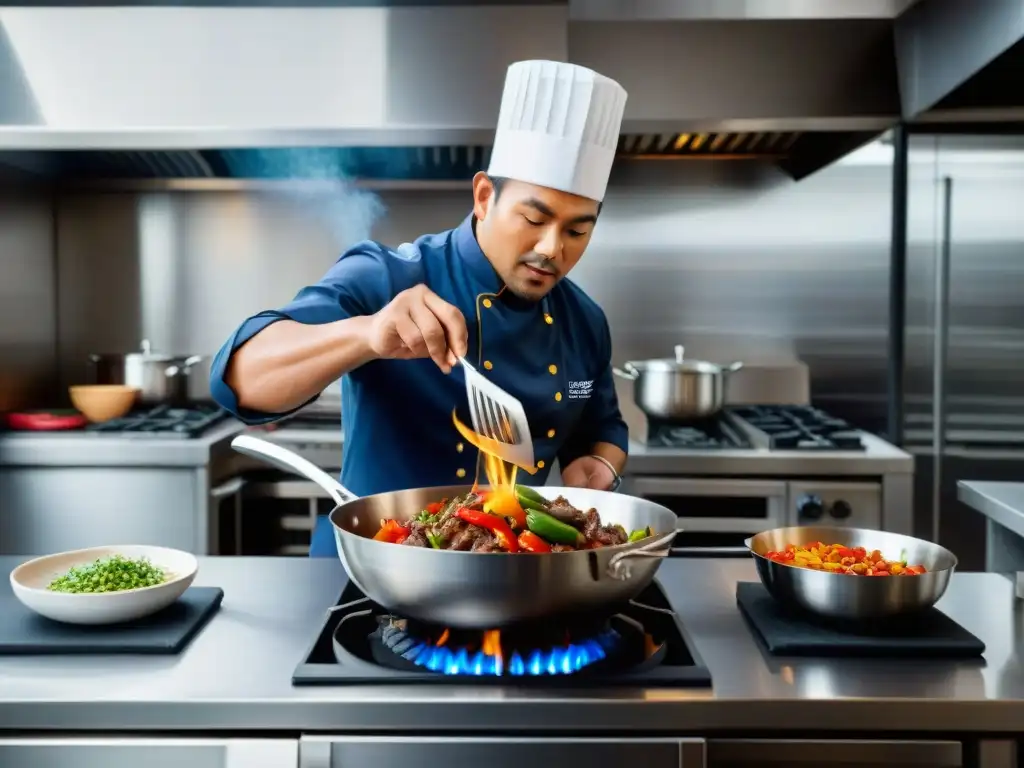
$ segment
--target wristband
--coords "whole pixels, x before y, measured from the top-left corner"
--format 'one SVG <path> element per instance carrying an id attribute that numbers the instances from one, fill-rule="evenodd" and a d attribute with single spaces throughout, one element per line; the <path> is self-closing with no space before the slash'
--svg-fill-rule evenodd
<path id="1" fill-rule="evenodd" d="M 606 490 L 611 491 L 616 491 L 619 487 L 621 485 L 622 479 L 614 467 L 608 460 L 601 456 L 593 454 L 588 455 L 601 462 L 612 472 L 613 478 L 611 486 Z"/>

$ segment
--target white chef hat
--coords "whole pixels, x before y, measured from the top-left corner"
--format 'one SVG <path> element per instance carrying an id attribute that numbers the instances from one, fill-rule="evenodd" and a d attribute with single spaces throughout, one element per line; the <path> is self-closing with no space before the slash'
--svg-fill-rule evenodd
<path id="1" fill-rule="evenodd" d="M 563 62 L 533 60 L 513 63 L 507 71 L 497 128 L 487 174 L 494 177 L 505 177 L 578 195 L 598 201 L 603 200 L 616 150 L 627 94 L 618 83 L 587 68 Z"/>

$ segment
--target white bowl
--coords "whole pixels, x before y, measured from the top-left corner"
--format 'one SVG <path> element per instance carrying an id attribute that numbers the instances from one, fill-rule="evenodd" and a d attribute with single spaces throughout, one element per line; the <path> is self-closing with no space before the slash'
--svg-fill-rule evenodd
<path id="1" fill-rule="evenodd" d="M 28 609 L 53 620 L 73 624 L 100 625 L 130 621 L 150 615 L 170 605 L 181 596 L 194 580 L 198 570 L 198 562 L 194 556 L 184 551 L 148 545 L 124 545 L 96 547 L 39 557 L 19 565 L 9 574 L 13 593 Z M 49 591 L 46 586 L 55 578 L 64 574 L 71 568 L 114 555 L 134 559 L 145 558 L 169 574 L 169 579 L 162 584 L 143 588 L 118 592 L 75 594 Z"/>

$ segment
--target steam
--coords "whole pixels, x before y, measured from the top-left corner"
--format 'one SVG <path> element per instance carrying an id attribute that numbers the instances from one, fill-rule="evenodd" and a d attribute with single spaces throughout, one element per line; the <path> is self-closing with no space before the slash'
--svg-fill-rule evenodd
<path id="1" fill-rule="evenodd" d="M 386 208 L 378 196 L 369 191 L 357 188 L 352 181 L 356 164 L 353 150 L 325 148 L 297 148 L 292 149 L 256 150 L 244 158 L 247 176 L 258 178 L 317 182 L 310 185 L 285 186 L 274 193 L 291 201 L 305 215 L 314 219 L 331 234 L 336 249 L 340 253 L 360 241 L 370 238 L 375 224 L 386 212 Z"/>

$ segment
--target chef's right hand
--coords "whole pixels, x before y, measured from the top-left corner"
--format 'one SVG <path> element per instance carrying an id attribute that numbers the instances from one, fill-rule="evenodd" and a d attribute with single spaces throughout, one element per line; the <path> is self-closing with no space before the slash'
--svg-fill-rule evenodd
<path id="1" fill-rule="evenodd" d="M 464 315 L 458 308 L 446 302 L 424 285 L 420 284 L 401 292 L 387 305 L 373 316 L 369 341 L 371 349 L 381 359 L 408 359 L 429 357 L 446 373 L 450 372 L 459 357 L 466 355 L 468 344 L 468 331 Z"/>

